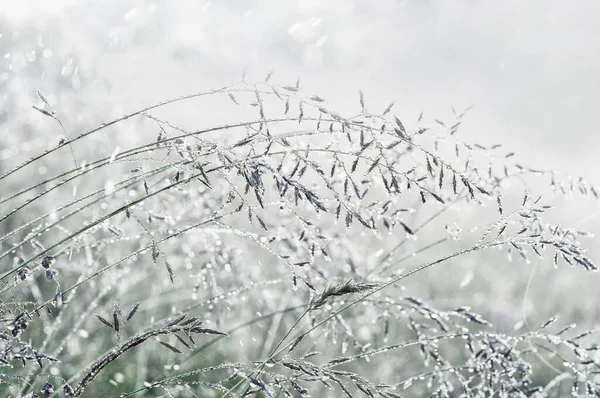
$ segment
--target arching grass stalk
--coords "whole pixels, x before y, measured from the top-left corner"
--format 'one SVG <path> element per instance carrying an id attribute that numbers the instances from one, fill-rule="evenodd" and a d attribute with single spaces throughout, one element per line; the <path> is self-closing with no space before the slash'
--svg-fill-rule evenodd
<path id="1" fill-rule="evenodd" d="M 177 163 L 162 166 L 157 168 L 132 177 L 120 182 L 116 183 L 113 191 L 109 193 L 103 188 L 97 190 L 87 195 L 83 196 L 42 215 L 14 229 L 10 232 L 0 238 L 0 242 L 2 242 L 19 232 L 59 212 L 102 193 L 104 194 L 65 215 L 62 216 L 55 221 L 43 228 L 46 230 L 61 225 L 64 221 L 86 209 L 91 208 L 103 200 L 105 200 L 115 193 L 130 188 L 141 181 L 146 177 L 151 177 L 169 169 Z M 11 246 L 13 247 L 0 255 L 0 259 L 4 258 L 16 249 L 22 246 L 33 239 L 33 235 Z M 183 161 L 178 164 L 184 164 L 188 161 Z"/>
<path id="2" fill-rule="evenodd" d="M 182 96 L 161 102 L 144 108 L 103 124 L 96 128 L 64 142 L 56 147 L 34 157 L 0 176 L 0 181 L 29 165 L 49 155 L 67 145 L 71 145 L 75 142 L 88 136 L 103 130 L 111 126 L 135 116 L 166 105 L 190 99 L 226 91 L 230 86 L 226 86 L 219 89 L 209 91 L 209 92 L 198 93 Z"/>
<path id="3" fill-rule="evenodd" d="M 185 180 L 177 181 L 133 201 L 114 210 L 106 215 L 101 217 L 69 235 L 47 248 L 46 251 L 50 251 L 61 246 L 63 244 L 70 241 L 75 237 L 111 218 L 118 214 L 125 212 L 128 208 L 140 203 L 152 197 L 157 195 L 185 182 L 189 182 L 191 179 L 202 177 L 203 173 L 202 172 L 198 172 Z M 21 266 L 26 266 L 40 256 L 38 254 L 25 261 Z M 0 277 L 0 281 L 11 275 L 18 270 L 14 269 L 7 272 Z"/>
<path id="4" fill-rule="evenodd" d="M 432 262 L 423 265 L 396 277 L 387 282 L 383 283 L 337 310 L 326 317 L 322 320 L 317 322 L 311 327 L 305 331 L 299 334 L 291 341 L 284 345 L 284 342 L 301 320 L 310 311 L 307 310 L 299 317 L 297 321 L 276 346 L 272 353 L 254 370 L 253 374 L 258 374 L 264 367 L 269 362 L 286 349 L 290 347 L 297 341 L 303 338 L 331 319 L 357 304 L 362 302 L 366 298 L 408 277 L 452 259 L 461 256 L 484 249 L 505 245 L 511 240 L 503 240 L 484 244 L 467 249 L 461 250 Z M 228 390 L 221 398 L 225 398 L 243 383 L 248 379 L 244 378 Z"/>
<path id="5" fill-rule="evenodd" d="M 145 252 L 152 250 L 154 244 L 150 244 L 145 246 L 110 264 L 102 268 L 87 276 L 68 288 L 62 291 L 62 293 L 67 293 L 80 286 L 84 283 L 128 260 Z M 157 244 L 165 242 L 178 236 L 201 226 L 212 222 L 217 219 L 221 218 L 234 213 L 230 213 L 212 217 L 212 218 L 187 227 L 156 241 Z M 29 317 L 34 313 L 42 309 L 53 302 L 54 297 L 39 305 L 33 310 L 27 313 Z"/>
<path id="6" fill-rule="evenodd" d="M 392 104 L 381 113 L 368 113 L 363 93 L 359 92 L 360 113 L 347 118 L 335 112 L 322 97 L 303 93 L 298 82 L 288 87 L 269 83 L 241 83 L 168 101 L 154 107 L 212 93 L 236 106 L 235 117 L 248 108 L 258 113 L 238 122 L 207 128 L 184 129 L 142 110 L 110 122 L 116 124 L 136 114 L 158 123 L 159 138 L 93 160 L 90 164 L 22 185 L 7 177 L 60 148 L 43 153 L 0 177 L 5 189 L 2 238 L 3 283 L 0 310 L 0 360 L 18 363 L 20 352 L 28 354 L 23 369 L 54 360 L 40 349 L 61 357 L 53 372 L 37 370 L 15 390 L 51 394 L 55 384 L 67 381 L 76 388 L 65 394 L 103 394 L 156 387 L 172 395 L 168 383 L 178 384 L 182 394 L 196 395 L 206 387 L 226 396 L 237 395 L 241 386 L 271 395 L 293 396 L 289 388 L 305 396 L 309 391 L 314 395 L 340 394 L 394 397 L 399 375 L 432 375 L 425 386 L 413 388 L 419 396 L 427 393 L 449 398 L 452 385 L 461 387 L 466 397 L 512 391 L 528 396 L 543 384 L 533 380 L 534 355 L 518 339 L 505 333 L 478 334 L 475 329 L 492 326 L 486 319 L 498 320 L 494 313 L 481 316 L 447 297 L 435 304 L 456 309 L 436 309 L 417 298 L 403 279 L 439 264 L 487 248 L 500 247 L 528 262 L 528 255 L 554 254 L 554 260 L 595 270 L 578 240 L 584 233 L 544 221 L 548 205 L 526 193 L 522 199 L 507 195 L 505 181 L 516 175 L 527 188 L 528 174 L 550 177 L 553 187 L 595 195 L 593 186 L 583 180 L 555 181 L 556 175 L 520 166 L 497 145 L 484 146 L 460 141 L 455 134 L 464 113 L 455 112 L 452 122 L 438 120 L 431 134 L 422 120 L 413 121 L 391 114 Z M 238 333 L 240 346 L 233 350 L 212 339 L 194 350 L 186 341 L 160 341 L 168 350 L 155 352 L 142 343 L 147 333 L 178 325 L 187 313 L 179 307 L 194 308 L 199 318 Z M 358 359 L 370 359 L 417 342 L 423 365 L 399 355 L 387 370 L 359 366 Z M 583 354 L 567 365 L 578 380 L 585 380 L 587 391 L 599 391 L 592 382 L 593 363 Z M 482 207 L 500 215 L 466 230 L 466 210 Z M 465 250 L 449 249 L 452 254 L 430 262 L 428 252 L 455 243 Z M 137 310 L 151 320 L 127 338 L 134 325 L 126 323 Z M 92 383 L 108 363 L 115 362 L 115 376 L 105 371 L 112 384 Z M 134 366 L 118 357 L 136 346 L 134 363 L 146 363 L 151 357 L 156 366 Z M 92 192 L 69 198 L 65 188 L 71 182 Z M 583 334 L 569 337 L 571 351 L 583 351 Z M 244 329 L 253 323 L 270 335 L 259 339 Z M 91 303 L 98 303 L 98 320 L 86 322 L 77 316 L 89 317 Z M 164 259 L 165 277 L 144 266 Z M 183 361 L 175 361 L 179 342 L 191 350 Z M 465 358 L 482 377 L 474 376 L 456 362 Z M 391 268 L 414 260 L 419 267 L 404 272 Z M 63 143 L 69 145 L 106 128 L 102 126 Z M 89 352 L 72 353 L 70 343 L 90 345 Z M 561 344 L 569 328 L 558 331 L 550 345 Z M 453 339 L 435 336 L 463 335 L 466 344 L 448 343 Z M 384 289 L 392 285 L 408 295 L 400 298 Z M 97 321 L 103 323 L 92 335 L 74 329 L 95 327 Z M 17 370 L 0 370 L 0 380 L 8 380 Z M 133 310 L 125 321 L 120 309 L 124 302 Z M 117 351 L 97 355 L 113 343 L 116 337 Z M 135 169 L 123 172 L 122 162 L 135 162 Z M 32 315 L 45 307 L 50 313 L 50 318 Z M 106 189 L 99 185 L 106 176 L 111 180 Z M 447 212 L 461 202 L 461 213 Z M 293 282 L 268 285 L 262 283 L 275 280 Z M 436 294 L 434 281 L 425 290 Z M 287 304 L 307 303 L 292 310 Z M 245 359 L 258 355 L 258 363 Z M 185 362 L 186 371 L 175 375 Z M 407 252 L 408 241 L 416 244 Z"/>
<path id="7" fill-rule="evenodd" d="M 302 308 L 305 309 L 291 328 L 289 328 L 284 337 L 270 350 L 269 357 L 271 357 L 284 342 L 309 312 L 310 306 L 308 302 L 306 304 L 289 307 L 283 310 L 274 312 L 256 317 L 249 321 L 235 327 L 226 332 L 230 336 L 237 331 L 260 321 L 264 319 L 268 319 L 276 315 L 282 314 Z M 217 337 L 194 350 L 192 354 L 188 355 L 186 358 L 179 362 L 180 365 L 187 363 L 204 350 L 219 341 L 223 337 Z M 415 253 L 419 254 L 436 246 L 448 238 L 443 238 L 416 251 Z M 160 380 L 153 383 L 155 385 L 163 384 L 182 377 L 182 374 L 165 379 Z M 396 345 L 389 348 L 390 349 L 402 347 L 408 347 L 414 345 L 414 342 L 409 342 Z M 123 395 L 126 396 L 132 396 L 148 388 L 142 388 Z M 398 264 L 413 256 L 409 255 L 393 263 Z M 362 354 L 356 356 L 353 360 L 368 355 Z M 197 306 L 193 306 L 182 311 L 187 312 Z M 383 348 L 377 351 L 384 351 Z M 72 378 L 69 383 L 73 382 Z M 302 335 L 297 338 L 302 338 Z"/>
<path id="8" fill-rule="evenodd" d="M 268 320 L 278 315 L 280 315 L 295 311 L 302 308 L 305 308 L 307 304 L 302 304 L 289 307 L 256 317 L 248 321 L 238 325 L 230 329 L 226 332 L 229 337 L 236 332 L 244 329 L 250 326 L 263 321 Z M 224 337 L 216 337 L 195 349 L 192 355 L 188 355 L 180 364 L 183 364 L 191 360 L 191 359 L 223 338 Z M 195 374 L 199 371 L 191 371 L 193 372 L 188 372 L 184 375 L 178 375 L 153 382 L 154 386 L 163 385 L 189 375 Z M 148 387 L 142 388 L 121 395 L 121 397 L 130 397 L 148 389 Z M 220 369 L 220 367 L 212 367 L 204 369 L 199 369 L 200 372 L 209 370 Z M 149 388 L 155 388 L 153 385 Z"/>

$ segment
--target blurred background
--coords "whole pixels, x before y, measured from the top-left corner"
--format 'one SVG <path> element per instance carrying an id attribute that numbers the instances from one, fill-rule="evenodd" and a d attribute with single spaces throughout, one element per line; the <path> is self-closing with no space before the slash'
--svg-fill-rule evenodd
<path id="1" fill-rule="evenodd" d="M 38 103 L 36 88 L 44 92 L 70 133 L 76 135 L 134 110 L 169 98 L 226 85 L 242 78 L 261 80 L 272 70 L 274 82 L 293 85 L 300 78 L 303 89 L 327 99 L 340 114 L 359 112 L 358 89 L 363 90 L 368 111 L 381 112 L 391 101 L 409 128 L 423 110 L 426 121 L 452 119 L 452 106 L 459 111 L 473 105 L 461 125 L 460 138 L 486 145 L 502 143 L 506 152 L 516 152 L 515 161 L 533 168 L 558 171 L 582 177 L 597 185 L 600 148 L 597 117 L 600 104 L 600 3 L 592 0 L 569 2 L 555 0 L 519 1 L 354 0 L 300 1 L 146 1 L 124 0 L 85 1 L 65 0 L 0 1 L 0 172 L 56 144 L 62 131 L 30 107 Z M 598 275 L 564 265 L 555 270 L 547 261 L 507 262 L 504 253 L 467 256 L 456 263 L 448 263 L 406 282 L 406 293 L 429 299 L 439 307 L 472 304 L 505 331 L 527 322 L 540 323 L 556 313 L 591 327 L 600 319 Z M 600 233 L 597 203 L 590 200 L 558 197 L 552 217 L 578 229 Z M 204 103 L 201 109 L 170 107 L 160 113 L 165 119 L 176 118 L 181 125 L 210 125 L 228 117 L 222 107 Z M 125 145 L 148 138 L 133 125 L 112 132 Z M 597 238 L 587 239 L 592 259 L 600 260 Z M 530 188 L 553 196 L 545 182 L 530 181 Z M 100 136 L 96 143 L 111 152 L 115 144 Z M 519 202 L 525 187 L 517 186 L 513 203 Z M 455 221 L 467 221 L 472 214 L 454 214 Z"/>
<path id="2" fill-rule="evenodd" d="M 556 168 L 594 179 L 595 155 L 599 144 L 595 121 L 599 90 L 600 4 L 594 1 L 486 1 L 384 0 L 376 2 L 340 0 L 322 1 L 178 1 L 176 6 L 166 1 L 30 1 L 18 3 L 3 1 L 0 25 L 2 60 L 0 103 L 3 120 L 37 118 L 30 110 L 36 87 L 48 93 L 69 120 L 76 119 L 89 126 L 106 117 L 173 96 L 217 86 L 239 79 L 245 70 L 249 78 L 262 79 L 270 69 L 278 80 L 294 82 L 299 77 L 307 90 L 317 91 L 340 107 L 356 105 L 356 92 L 361 87 L 371 108 L 386 106 L 392 100 L 397 100 L 398 112 L 414 118 L 422 111 L 440 118 L 449 113 L 450 105 L 460 108 L 475 105 L 462 134 L 488 141 L 500 141 L 517 149 L 527 147 L 527 153 L 520 153 L 541 167 Z M 218 111 L 206 109 L 205 118 Z"/>

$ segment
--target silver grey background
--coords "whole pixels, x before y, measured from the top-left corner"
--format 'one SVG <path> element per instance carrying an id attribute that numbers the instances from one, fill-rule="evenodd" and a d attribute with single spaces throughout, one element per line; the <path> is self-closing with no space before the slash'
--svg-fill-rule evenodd
<path id="1" fill-rule="evenodd" d="M 318 92 L 340 108 L 356 106 L 356 91 L 362 87 L 372 108 L 381 107 L 396 99 L 399 113 L 413 119 L 421 110 L 440 118 L 449 112 L 450 103 L 458 108 L 476 105 L 464 128 L 464 134 L 481 140 L 509 144 L 540 167 L 555 168 L 593 178 L 598 142 L 596 128 L 600 75 L 600 4 L 595 1 L 410 1 L 396 0 L 366 1 L 153 1 L 61 1 L 1 1 L 0 25 L 2 56 L 2 105 L 21 111 L 33 100 L 35 87 L 51 93 L 61 70 L 65 86 L 56 102 L 79 99 L 89 107 L 114 107 L 116 112 L 195 90 L 208 88 L 238 79 L 245 69 L 249 78 L 261 78 L 271 69 L 280 81 L 302 80 L 304 87 Z M 25 53 L 35 51 L 40 68 L 34 70 Z M 67 87 L 76 68 L 79 82 Z M 53 51 L 51 57 L 43 57 L 44 48 Z M 26 44 L 28 36 L 37 36 Z"/>

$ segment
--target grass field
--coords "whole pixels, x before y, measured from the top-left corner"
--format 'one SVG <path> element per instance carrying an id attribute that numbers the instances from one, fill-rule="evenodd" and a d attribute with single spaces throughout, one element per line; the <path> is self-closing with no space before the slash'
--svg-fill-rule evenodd
<path id="1" fill-rule="evenodd" d="M 322 75 L 289 81 L 289 70 L 233 78 L 214 61 L 215 79 L 193 78 L 194 41 L 173 26 L 178 17 L 185 22 L 184 8 L 165 8 L 159 2 L 154 11 L 165 10 L 165 35 L 145 31 L 155 20 L 150 8 L 122 9 L 124 20 L 109 29 L 110 47 L 98 57 L 84 44 L 87 34 L 67 36 L 77 24 L 58 29 L 52 16 L 28 30 L 24 14 L 12 13 L 14 29 L 0 33 L 4 72 L 1 77 L 0 141 L 0 397 L 70 396 L 97 397 L 526 397 L 599 396 L 597 341 L 598 303 L 595 237 L 598 194 L 590 169 L 565 160 L 577 135 L 564 142 L 564 159 L 536 156 L 535 137 L 482 134 L 479 141 L 472 131 L 489 129 L 471 106 L 448 106 L 438 115 L 437 103 L 415 105 L 402 94 L 394 103 L 358 81 L 348 81 L 343 96 L 334 94 Z M 148 87 L 129 86 L 121 73 L 95 75 L 110 60 L 158 60 L 152 70 L 169 72 L 164 81 L 142 77 Z M 287 30 L 298 46 L 310 41 L 304 56 L 317 63 L 317 47 L 325 51 L 320 22 L 305 17 Z M 345 46 L 330 31 L 331 57 L 345 64 Z M 382 10 L 346 10 L 348 17 L 375 21 Z M 186 77 L 171 68 L 164 50 L 190 68 Z M 256 32 L 248 44 L 248 58 L 259 51 Z M 147 38 L 157 37 L 156 58 L 147 51 Z M 78 7 L 66 7 L 60 12 L 78 14 Z M 232 39 L 232 47 L 242 52 L 244 44 Z M 48 82 L 37 91 L 29 86 L 38 81 Z M 372 65 L 361 57 L 354 59 L 368 69 Z M 213 34 L 227 38 L 226 27 Z M 140 77 L 154 74 L 139 67 Z M 104 32 L 92 23 L 89 32 Z M 220 5 L 217 13 L 234 12 Z M 177 46 L 168 41 L 178 32 Z M 130 96 L 139 89 L 147 95 Z"/>

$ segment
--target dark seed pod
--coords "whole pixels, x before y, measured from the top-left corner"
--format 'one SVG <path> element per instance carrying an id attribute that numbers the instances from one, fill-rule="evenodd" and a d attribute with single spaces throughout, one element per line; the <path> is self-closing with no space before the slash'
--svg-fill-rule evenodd
<path id="1" fill-rule="evenodd" d="M 28 268 L 24 267 L 22 267 L 17 271 L 17 275 L 18 279 L 22 280 L 22 281 L 27 279 L 31 272 Z"/>
<path id="2" fill-rule="evenodd" d="M 53 302 L 56 307 L 61 307 L 64 303 L 64 297 L 62 292 L 58 292 L 54 297 Z"/>
<path id="3" fill-rule="evenodd" d="M 47 269 L 51 267 L 56 261 L 56 260 L 54 257 L 50 256 L 45 256 L 42 261 L 41 263 L 42 267 L 46 268 Z"/>
<path id="4" fill-rule="evenodd" d="M 54 387 L 52 384 L 48 383 L 46 383 L 41 390 L 42 394 L 43 392 L 44 397 L 50 397 L 54 392 Z"/>
<path id="5" fill-rule="evenodd" d="M 49 268 L 46 270 L 46 278 L 50 280 L 54 279 L 54 278 L 58 273 L 57 269 Z"/>
<path id="6" fill-rule="evenodd" d="M 65 395 L 69 397 L 75 396 L 74 395 L 74 389 L 68 384 L 64 386 L 63 390 Z"/>

